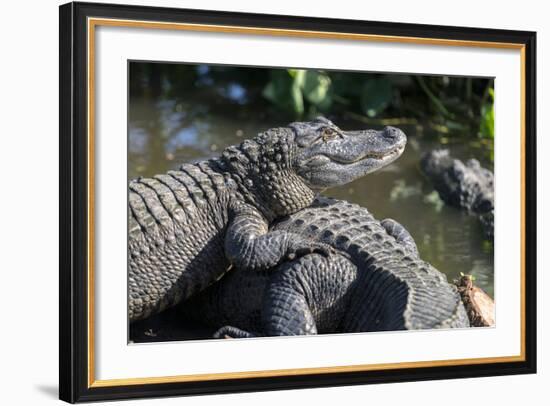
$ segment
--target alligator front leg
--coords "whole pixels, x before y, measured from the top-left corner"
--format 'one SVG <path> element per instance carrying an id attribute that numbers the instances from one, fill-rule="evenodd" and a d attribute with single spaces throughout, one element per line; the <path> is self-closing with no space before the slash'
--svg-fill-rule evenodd
<path id="1" fill-rule="evenodd" d="M 212 337 L 217 338 L 245 338 L 269 336 L 308 335 L 317 334 L 317 327 L 311 310 L 303 294 L 298 290 L 290 286 L 284 286 L 277 284 L 269 289 L 268 297 L 264 300 L 265 304 L 262 314 L 262 323 L 265 330 L 260 333 L 252 333 L 233 326 L 225 326 L 217 330 Z"/>
<path id="2" fill-rule="evenodd" d="M 419 257 L 419 254 L 417 246 L 411 234 L 407 231 L 405 227 L 395 220 L 390 218 L 388 218 L 381 221 L 380 223 L 384 228 L 388 234 L 394 237 L 397 241 L 403 245 L 407 252 L 417 258 Z"/>
<path id="3" fill-rule="evenodd" d="M 232 210 L 232 217 L 227 230 L 225 241 L 225 249 L 226 255 L 230 262 L 241 269 L 262 269 L 273 268 L 286 258 L 293 259 L 297 257 L 311 253 L 318 253 L 324 256 L 328 256 L 335 251 L 326 244 L 303 238 L 299 235 L 283 231 L 275 231 L 269 232 L 269 226 L 266 220 L 258 210 L 248 204 L 241 204 Z"/>
<path id="4" fill-rule="evenodd" d="M 266 336 L 314 335 L 318 333 L 316 323 L 310 307 L 304 295 L 300 290 L 290 286 L 278 285 L 272 285 L 268 291 L 262 315 Z"/>
<path id="5" fill-rule="evenodd" d="M 303 293 L 298 289 L 289 285 L 276 283 L 269 288 L 267 296 L 264 300 L 264 304 L 261 317 L 262 321 L 263 331 L 259 333 L 252 333 L 233 326 L 226 326 L 222 327 L 215 332 L 213 337 L 218 339 L 229 338 L 246 338 L 266 336 L 275 336 L 308 335 L 317 334 L 317 327 L 312 313 Z"/>

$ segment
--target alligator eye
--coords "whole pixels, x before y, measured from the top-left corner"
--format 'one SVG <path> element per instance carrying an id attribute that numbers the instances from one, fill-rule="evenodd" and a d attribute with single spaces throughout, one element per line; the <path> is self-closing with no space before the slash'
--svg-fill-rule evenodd
<path id="1" fill-rule="evenodd" d="M 322 138 L 323 142 L 326 142 L 331 139 L 336 137 L 338 134 L 335 130 L 329 127 L 325 127 L 322 131 Z"/>

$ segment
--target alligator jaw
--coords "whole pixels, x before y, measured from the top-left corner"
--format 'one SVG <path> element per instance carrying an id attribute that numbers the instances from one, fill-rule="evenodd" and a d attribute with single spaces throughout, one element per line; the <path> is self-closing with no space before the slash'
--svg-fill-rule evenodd
<path id="1" fill-rule="evenodd" d="M 341 163 L 337 161 L 334 161 L 335 164 L 340 166 L 342 170 L 346 170 L 351 173 L 355 172 L 355 175 L 351 175 L 355 178 L 362 176 L 375 171 L 391 163 L 401 156 L 405 148 L 405 145 L 401 145 L 383 153 L 369 153 L 364 156 L 363 157 L 352 162 L 345 163 Z"/>
<path id="2" fill-rule="evenodd" d="M 352 164 L 357 163 L 363 161 L 367 159 L 384 160 L 394 160 L 391 158 L 396 158 L 401 155 L 405 148 L 405 143 L 397 146 L 386 151 L 379 152 L 371 151 L 367 152 L 364 156 L 357 158 L 356 160 L 350 161 L 339 160 L 337 157 L 333 157 L 332 160 L 339 163 L 344 164 Z"/>

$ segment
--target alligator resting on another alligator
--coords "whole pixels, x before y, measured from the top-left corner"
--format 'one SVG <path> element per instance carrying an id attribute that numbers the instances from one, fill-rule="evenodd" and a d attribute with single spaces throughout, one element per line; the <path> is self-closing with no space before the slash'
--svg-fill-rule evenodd
<path id="1" fill-rule="evenodd" d="M 226 148 L 220 157 L 193 164 L 184 164 L 177 170 L 149 178 L 140 178 L 129 182 L 129 239 L 128 244 L 129 270 L 128 315 L 131 322 L 156 314 L 185 300 L 200 292 L 225 274 L 231 263 L 244 271 L 273 268 L 289 256 L 298 256 L 313 252 L 328 255 L 332 248 L 321 242 L 307 239 L 283 228 L 269 231 L 269 223 L 310 206 L 317 194 L 326 188 L 344 184 L 386 165 L 399 157 L 405 147 L 406 137 L 400 130 L 390 127 L 381 130 L 343 131 L 325 118 L 319 118 L 313 121 L 292 123 L 285 127 L 271 129 L 237 145 Z"/>
<path id="2" fill-rule="evenodd" d="M 494 234 L 494 177 L 492 172 L 482 167 L 477 159 L 470 159 L 465 163 L 450 156 L 449 150 L 434 150 L 424 155 L 421 161 L 421 168 L 423 172 L 430 180 L 441 197 L 446 203 L 466 210 L 470 213 L 477 215 L 481 222 L 486 236 L 492 239 Z"/>
<path id="3" fill-rule="evenodd" d="M 403 227 L 393 220 L 377 221 L 365 208 L 343 201 L 319 197 L 312 205 L 275 224 L 271 230 L 289 232 L 333 247 L 336 251 L 327 258 L 313 253 L 281 264 L 276 269 L 251 272 L 234 269 L 218 282 L 185 305 L 186 314 L 216 327 L 226 326 L 218 330 L 217 337 L 240 337 L 399 330 L 468 327 L 468 317 L 456 287 L 450 284 L 442 273 L 420 259 L 413 239 Z"/>

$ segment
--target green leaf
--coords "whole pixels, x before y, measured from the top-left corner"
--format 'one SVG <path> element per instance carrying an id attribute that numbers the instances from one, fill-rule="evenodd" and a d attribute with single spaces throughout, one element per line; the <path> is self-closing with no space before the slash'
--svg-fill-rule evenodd
<path id="1" fill-rule="evenodd" d="M 307 71 L 306 70 L 296 69 L 287 69 L 287 72 L 293 80 L 295 85 L 299 87 L 303 87 L 305 80 L 306 73 Z"/>
<path id="2" fill-rule="evenodd" d="M 303 98 L 301 89 L 304 83 L 305 77 L 305 70 L 290 70 L 279 70 L 271 72 L 271 81 L 264 87 L 262 95 L 269 100 L 277 107 L 283 110 L 290 112 L 299 117 L 304 113 L 304 107 Z"/>
<path id="3" fill-rule="evenodd" d="M 303 88 L 303 93 L 306 99 L 311 103 L 317 106 L 322 105 L 325 101 L 327 97 L 329 90 L 331 86 L 331 81 L 328 75 L 324 73 L 315 71 L 306 71 L 305 78 Z"/>
<path id="4" fill-rule="evenodd" d="M 304 111 L 304 103 L 301 88 L 297 82 L 294 82 L 290 90 L 291 100 L 292 109 L 296 116 L 301 116 Z"/>
<path id="5" fill-rule="evenodd" d="M 487 138 L 494 139 L 494 89 L 489 87 L 488 92 L 490 97 L 488 101 L 484 103 L 481 107 L 481 119 L 479 133 L 482 138 Z"/>
<path id="6" fill-rule="evenodd" d="M 385 78 L 378 78 L 365 81 L 363 85 L 360 102 L 363 113 L 370 117 L 375 117 L 385 110 L 389 105 L 392 98 L 392 86 L 390 81 Z"/>

